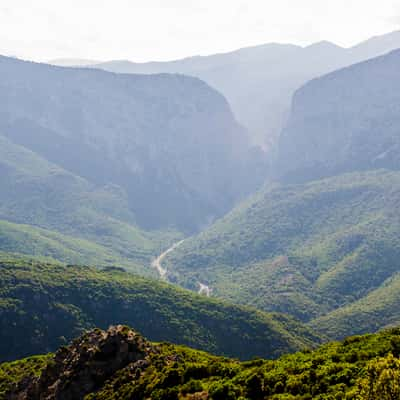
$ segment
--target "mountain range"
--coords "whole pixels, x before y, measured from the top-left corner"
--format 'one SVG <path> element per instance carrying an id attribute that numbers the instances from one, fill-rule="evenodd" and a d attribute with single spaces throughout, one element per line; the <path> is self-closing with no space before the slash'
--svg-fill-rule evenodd
<path id="1" fill-rule="evenodd" d="M 136 63 L 128 61 L 109 61 L 89 66 L 119 73 L 157 74 L 162 72 L 177 73 L 198 77 L 222 93 L 227 99 L 236 117 L 248 130 L 254 143 L 268 149 L 276 143 L 288 117 L 294 92 L 307 82 L 312 79 L 349 65 L 382 55 L 400 47 L 400 30 L 385 35 L 373 37 L 350 48 L 344 48 L 330 42 L 324 41 L 304 47 L 288 44 L 273 43 L 240 49 L 232 52 L 206 56 L 198 56 L 167 62 Z M 70 65 L 77 65 L 72 59 Z"/>
<path id="2" fill-rule="evenodd" d="M 133 64 L 124 61 L 69 68 L 0 57 L 0 315 L 0 359 L 4 361 L 29 356 L 34 357 L 0 365 L 0 394 L 11 399 L 46 398 L 75 399 L 141 398 L 164 399 L 372 399 L 359 388 L 380 384 L 371 378 L 400 371 L 398 330 L 386 330 L 380 334 L 344 339 L 349 335 L 370 333 L 400 325 L 400 219 L 400 105 L 400 32 L 394 32 L 345 49 L 325 41 L 306 47 L 271 44 L 208 57 L 197 57 L 166 63 Z M 299 350 L 276 361 L 250 360 L 255 356 L 273 358 Z M 310 350 L 328 339 L 345 341 Z M 46 356 L 32 356 L 54 351 L 79 336 L 72 344 Z M 249 360 L 243 363 L 201 352 Z M 133 326 L 150 340 L 128 327 Z"/>
<path id="3" fill-rule="evenodd" d="M 0 180 L 2 188 L 0 195 L 0 250 L 69 263 L 107 265 L 119 265 L 144 275 L 156 276 L 156 271 L 150 267 L 151 261 L 164 250 L 189 233 L 197 231 L 228 210 L 239 200 L 260 185 L 266 174 L 262 152 L 250 146 L 246 131 L 236 121 L 225 99 L 218 93 L 196 78 L 165 74 L 152 76 L 122 75 L 97 70 L 64 68 L 28 62 L 0 56 Z"/>

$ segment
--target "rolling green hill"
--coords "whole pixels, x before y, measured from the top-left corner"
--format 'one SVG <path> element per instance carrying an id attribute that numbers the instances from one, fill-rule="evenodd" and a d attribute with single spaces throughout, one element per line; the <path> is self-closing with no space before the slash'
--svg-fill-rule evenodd
<path id="1" fill-rule="evenodd" d="M 53 231 L 29 225 L 11 223 L 0 219 L 0 247 L 3 252 L 28 256 L 37 259 L 45 259 L 53 263 L 62 263 L 83 265 L 92 264 L 100 267 L 104 266 L 117 265 L 147 276 L 156 276 L 156 271 L 144 262 L 140 263 L 136 260 L 124 256 L 120 253 L 107 246 L 103 245 L 84 239 L 63 234 Z M 143 250 L 143 262 L 146 256 L 150 258 L 150 254 L 146 254 Z"/>
<path id="2" fill-rule="evenodd" d="M 0 359 L 6 360 L 55 350 L 59 346 L 66 343 L 86 329 L 96 326 L 107 328 L 110 324 L 123 323 L 137 326 L 140 331 L 153 340 L 165 340 L 235 357 L 250 358 L 255 356 L 274 357 L 286 352 L 310 346 L 321 340 L 311 330 L 289 317 L 279 314 L 268 314 L 200 296 L 173 286 L 127 273 L 115 267 L 100 271 L 94 268 L 56 265 L 3 256 L 0 267 Z"/>
<path id="3" fill-rule="evenodd" d="M 49 256 L 60 261 L 70 263 L 110 265 L 117 263 L 134 271 L 149 275 L 155 272 L 148 268 L 152 258 L 180 237 L 180 233 L 168 230 L 147 232 L 137 227 L 135 219 L 128 206 L 122 189 L 112 185 L 97 187 L 85 180 L 51 163 L 29 150 L 12 142 L 0 135 L 0 222 L 0 249 L 4 251 L 18 252 L 35 256 Z"/>
<path id="4" fill-rule="evenodd" d="M 238 303 L 252 305 L 264 310 L 285 312 L 307 321 L 358 301 L 373 293 L 400 270 L 400 217 L 398 211 L 400 199 L 400 173 L 381 170 L 362 173 L 353 173 L 303 184 L 279 185 L 265 189 L 238 207 L 201 234 L 187 240 L 166 258 L 171 280 L 195 290 L 199 281 L 210 286 L 214 294 Z M 334 338 L 353 333 L 352 326 L 359 332 L 366 332 L 385 326 L 387 322 L 377 318 L 372 322 L 366 313 L 362 322 L 348 322 L 348 329 L 341 331 L 333 321 L 329 333 Z M 392 318 L 390 323 L 400 323 L 400 319 Z M 381 290 L 381 303 L 387 301 Z"/>
<path id="5" fill-rule="evenodd" d="M 93 400 L 126 399 L 181 400 L 185 399 L 212 400 L 259 400 L 263 399 L 280 400 L 394 400 L 400 397 L 400 361 L 398 357 L 400 348 L 400 329 L 388 331 L 375 335 L 349 337 L 343 343 L 330 343 L 313 352 L 308 351 L 284 356 L 274 361 L 259 359 L 241 363 L 236 360 L 218 357 L 184 347 L 163 343 L 159 344 L 146 341 L 141 335 L 125 326 L 112 327 L 106 332 L 96 329 L 75 340 L 70 346 L 62 348 L 54 355 L 39 356 L 0 365 L 0 398 L 15 399 L 68 398 Z"/>

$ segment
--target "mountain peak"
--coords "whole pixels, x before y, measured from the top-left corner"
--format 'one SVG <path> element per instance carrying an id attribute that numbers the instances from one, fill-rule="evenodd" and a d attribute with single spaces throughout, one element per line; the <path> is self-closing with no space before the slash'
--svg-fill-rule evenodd
<path id="1" fill-rule="evenodd" d="M 324 40 L 321 41 L 313 43 L 312 44 L 305 47 L 305 49 L 322 51 L 325 50 L 343 50 L 343 47 L 340 46 L 332 42 Z"/>

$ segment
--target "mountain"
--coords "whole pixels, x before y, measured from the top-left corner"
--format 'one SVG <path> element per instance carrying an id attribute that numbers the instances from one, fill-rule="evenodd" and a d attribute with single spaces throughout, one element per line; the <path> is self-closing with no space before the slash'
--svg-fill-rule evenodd
<path id="1" fill-rule="evenodd" d="M 165 74 L 149 76 L 115 74 L 98 70 L 63 68 L 0 57 L 0 134 L 13 144 L 21 146 L 72 174 L 88 181 L 97 188 L 117 186 L 138 226 L 145 230 L 174 229 L 182 231 L 194 231 L 228 210 L 237 200 L 256 187 L 263 178 L 263 168 L 258 168 L 257 151 L 250 148 L 245 130 L 237 124 L 225 99 L 218 93 L 196 78 Z"/>
<path id="2" fill-rule="evenodd" d="M 396 309 L 396 298 L 393 286 L 393 299 L 385 290 L 400 271 L 398 261 L 400 254 L 400 224 L 398 212 L 400 197 L 400 172 L 380 171 L 356 172 L 301 184 L 277 184 L 267 187 L 237 207 L 231 212 L 200 234 L 188 239 L 166 257 L 165 264 L 168 268 L 170 280 L 197 291 L 199 281 L 209 286 L 213 294 L 237 303 L 251 305 L 263 310 L 284 312 L 311 323 L 314 328 L 334 338 L 346 336 L 355 332 L 362 333 L 374 331 L 387 325 L 400 323 L 400 316 Z M 332 319 L 328 329 L 318 321 L 325 321 L 324 315 L 343 316 L 341 327 Z M 357 313 L 357 318 L 346 318 L 343 312 L 354 306 L 354 313 L 360 303 L 364 304 L 363 313 Z M 380 290 L 380 304 L 368 300 L 375 292 Z M 380 307 L 387 308 L 386 317 L 379 313 Z"/>
<path id="3" fill-rule="evenodd" d="M 2 399 L 89 399 L 169 399 L 173 400 L 194 399 L 208 400 L 265 399 L 311 399 L 386 400 L 397 399 L 400 395 L 399 377 L 400 371 L 399 349 L 400 333 L 398 329 L 374 335 L 351 337 L 340 343 L 330 343 L 313 352 L 308 351 L 285 356 L 275 361 L 257 359 L 249 362 L 241 363 L 236 360 L 217 357 L 187 348 L 164 343 L 158 344 L 147 341 L 137 332 L 126 326 L 114 326 L 105 331 L 98 329 L 89 332 L 77 339 L 67 347 L 60 348 L 54 355 L 39 356 L 0 365 L 0 395 Z"/>
<path id="4" fill-rule="evenodd" d="M 339 70 L 310 82 L 296 92 L 289 121 L 281 136 L 275 172 L 278 182 L 267 186 L 203 232 L 187 240 L 165 258 L 170 274 L 169 279 L 191 289 L 196 289 L 200 283 L 209 286 L 214 294 L 238 303 L 252 305 L 264 310 L 284 312 L 306 321 L 323 335 L 337 340 L 351 334 L 370 332 L 400 323 L 400 316 L 397 312 L 398 299 L 397 295 L 400 251 L 398 210 L 400 198 L 400 108 L 400 49 L 388 54 Z"/>
<path id="5" fill-rule="evenodd" d="M 149 338 L 156 341 L 165 340 L 179 344 L 184 344 L 219 354 L 248 359 L 256 356 L 275 357 L 284 353 L 311 346 L 320 341 L 319 336 L 292 318 L 279 314 L 267 314 L 254 309 L 235 306 L 219 300 L 209 298 L 154 280 L 139 277 L 116 267 L 108 267 L 100 271 L 94 268 L 56 265 L 2 254 L 0 265 L 0 359 L 4 361 L 39 353 L 53 351 L 88 329 L 96 326 L 106 328 L 112 324 L 121 323 L 134 325 Z"/>
<path id="6" fill-rule="evenodd" d="M 116 72 L 153 74 L 162 72 L 181 73 L 200 78 L 219 91 L 226 97 L 239 121 L 248 129 L 254 142 L 265 147 L 271 147 L 276 141 L 288 117 L 293 93 L 308 81 L 319 76 L 343 67 L 381 55 L 400 47 L 400 31 L 372 38 L 351 48 L 343 48 L 331 43 L 324 41 L 303 48 L 299 46 L 273 43 L 241 49 L 233 52 L 208 56 L 197 56 L 169 62 L 134 63 L 127 61 L 111 61 L 99 64 L 94 67 Z"/>
<path id="7" fill-rule="evenodd" d="M 278 159 L 276 169 L 285 179 L 296 180 L 313 179 L 323 176 L 328 176 L 347 171 L 381 168 L 400 169 L 400 50 L 396 50 L 388 54 L 332 73 L 310 82 L 296 92 L 289 120 L 280 138 Z"/>

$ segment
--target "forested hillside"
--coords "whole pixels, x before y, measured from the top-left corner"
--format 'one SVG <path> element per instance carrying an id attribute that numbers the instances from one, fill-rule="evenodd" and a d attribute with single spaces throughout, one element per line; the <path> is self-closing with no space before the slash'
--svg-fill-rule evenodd
<path id="1" fill-rule="evenodd" d="M 289 317 L 279 314 L 268 314 L 253 309 L 234 306 L 221 301 L 200 296 L 167 284 L 147 279 L 110 267 L 100 271 L 94 268 L 56 265 L 3 255 L 0 262 L 0 360 L 7 360 L 52 351 L 79 335 L 85 330 L 96 326 L 106 328 L 112 324 L 122 323 L 136 326 L 141 332 L 152 340 L 165 340 L 178 344 L 184 344 L 219 354 L 248 359 L 256 356 L 275 357 L 284 353 L 315 345 L 321 339 L 309 329 Z"/>
<path id="2" fill-rule="evenodd" d="M 316 322 L 315 329 L 322 329 L 332 337 L 342 337 L 355 331 L 359 333 L 373 331 L 390 323 L 400 323 L 400 315 L 393 306 L 394 298 L 384 296 L 384 288 L 395 284 L 390 281 L 400 270 L 400 224 L 398 212 L 400 197 L 400 173 L 381 170 L 362 173 L 353 173 L 303 184 L 281 185 L 266 188 L 245 202 L 204 232 L 187 240 L 166 258 L 170 273 L 170 279 L 190 288 L 196 288 L 198 281 L 208 284 L 212 289 L 213 295 L 220 296 L 235 302 L 256 306 L 264 310 L 285 312 L 308 321 L 349 304 L 362 304 L 364 313 L 359 314 L 355 321 L 344 319 L 341 327 L 332 319 L 329 331 Z M 369 311 L 378 304 L 366 300 L 381 288 L 380 305 L 393 311 L 389 318 L 381 318 L 378 311 L 372 319 Z M 331 317 L 340 315 L 339 311 Z"/>

